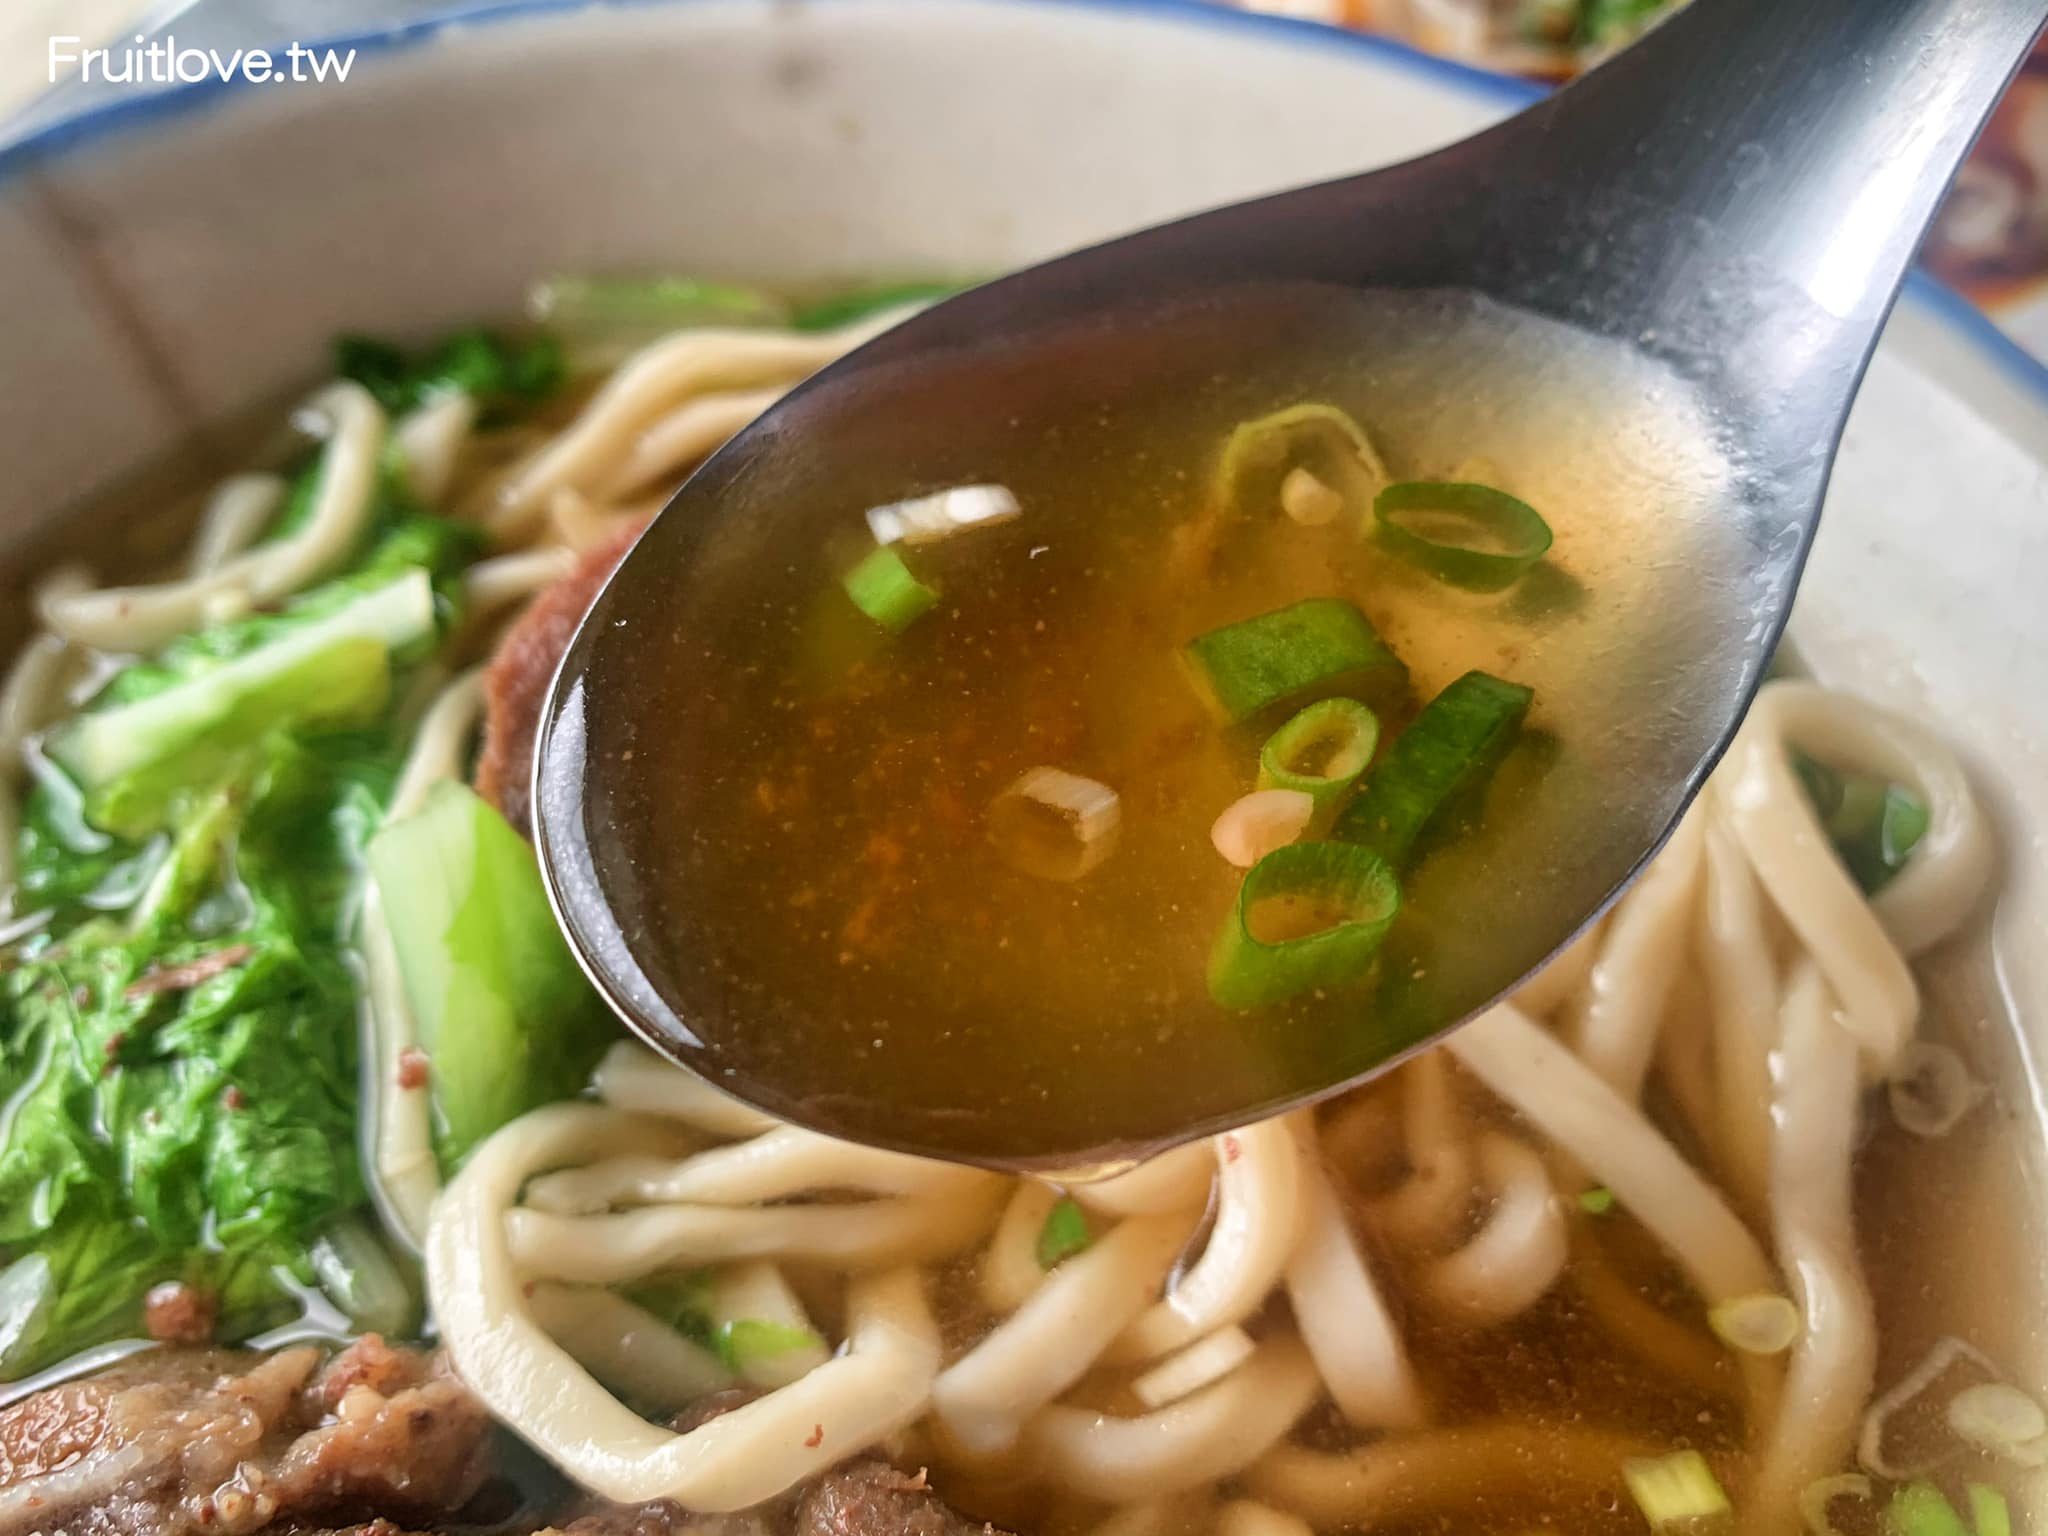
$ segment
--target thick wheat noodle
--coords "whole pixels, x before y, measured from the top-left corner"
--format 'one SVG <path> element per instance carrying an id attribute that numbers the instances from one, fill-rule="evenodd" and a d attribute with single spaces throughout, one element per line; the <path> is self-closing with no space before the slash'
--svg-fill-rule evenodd
<path id="1" fill-rule="evenodd" d="M 337 381 L 316 394 L 296 416 L 301 425 L 326 437 L 312 508 L 303 526 L 292 534 L 231 558 L 207 575 L 158 585 L 104 588 L 69 595 L 47 594 L 38 608 L 48 627 L 73 642 L 110 652 L 146 652 L 206 621 L 214 603 L 228 597 L 256 605 L 281 600 L 337 568 L 357 545 L 375 506 L 379 462 L 386 434 L 386 417 L 377 402 L 360 385 Z"/>
<path id="2" fill-rule="evenodd" d="M 1744 1211 L 1759 1217 L 1768 1210 L 1771 1080 L 1770 1054 L 1776 1044 L 1778 985 L 1764 924 L 1760 890 L 1745 854 L 1720 815 L 1712 819 L 1705 832 L 1705 879 L 1698 917 L 1697 951 L 1714 1018 L 1712 1040 L 1717 1128 L 1712 1144 L 1719 1170 Z"/>
<path id="3" fill-rule="evenodd" d="M 1191 1489 L 1236 1475 L 1281 1440 L 1313 1403 L 1319 1385 L 1314 1365 L 1299 1341 L 1283 1333 L 1265 1341 L 1248 1361 L 1220 1381 L 1165 1408 L 1129 1419 L 1062 1404 L 1044 1409 L 1027 1425 L 1025 1440 L 1048 1480 L 1084 1496 L 1108 1501 L 1139 1500 Z"/>
<path id="4" fill-rule="evenodd" d="M 1024 1421 L 1082 1378 L 1126 1325 L 1152 1302 L 1191 1231 L 1191 1221 L 1184 1213 L 1127 1218 L 1085 1250 L 1061 1263 L 1027 1299 L 963 1356 L 941 1372 L 933 1387 L 933 1412 L 970 1453 L 981 1455 L 1009 1448 L 1016 1440 Z"/>
<path id="5" fill-rule="evenodd" d="M 611 1046 L 592 1077 L 599 1096 L 616 1108 L 673 1119 L 713 1136 L 733 1138 L 754 1136 L 780 1128 L 782 1122 L 721 1092 L 694 1075 L 658 1057 L 643 1046 L 625 1040 Z"/>
<path id="6" fill-rule="evenodd" d="M 1473 1424 L 1387 1437 L 1350 1452 L 1329 1453 L 1288 1445 L 1274 1450 L 1251 1467 L 1242 1480 L 1249 1493 L 1304 1517 L 1318 1530 L 1371 1531 L 1412 1526 L 1477 1509 L 1514 1509 L 1520 1517 L 1532 1519 L 1544 1509 L 1581 1507 L 1604 1495 L 1611 1502 L 1627 1499 L 1620 1471 L 1628 1459 L 1666 1450 L 1659 1442 L 1614 1431 L 1519 1422 Z"/>
<path id="7" fill-rule="evenodd" d="M 555 491 L 548 500 L 548 521 L 560 543 L 579 553 L 608 542 L 629 527 L 646 522 L 666 504 L 670 488 L 665 488 L 648 497 L 621 505 L 599 505 L 574 488 L 564 487 Z"/>
<path id="8" fill-rule="evenodd" d="M 1458 1099 L 1449 1057 L 1439 1050 L 1419 1056 L 1402 1071 L 1400 1121 L 1408 1172 L 1395 1189 L 1368 1202 L 1367 1213 L 1374 1228 L 1389 1242 L 1433 1249 L 1451 1240 L 1465 1223 L 1473 1199 L 1475 1172 L 1471 1140 Z"/>
<path id="9" fill-rule="evenodd" d="M 705 458 L 771 406 L 786 390 L 779 387 L 703 395 L 676 408 L 644 428 L 610 474 L 601 478 L 593 491 L 601 501 L 618 501 L 658 481 L 672 479 Z"/>
<path id="10" fill-rule="evenodd" d="M 1565 1221 L 1540 1155 L 1515 1139 L 1491 1131 L 1479 1138 L 1478 1169 L 1495 1196 L 1493 1208 L 1484 1225 L 1462 1247 L 1425 1267 L 1420 1280 L 1423 1291 L 1439 1309 L 1468 1324 L 1485 1328 L 1504 1322 L 1535 1304 L 1556 1281 L 1570 1254 Z"/>
<path id="11" fill-rule="evenodd" d="M 1586 988 L 1586 1001 L 1572 1021 L 1571 1036 L 1577 1055 L 1628 1100 L 1637 1100 L 1653 1055 L 1680 957 L 1690 938 L 1700 859 L 1703 808 L 1696 804 L 1610 919 Z"/>
<path id="12" fill-rule="evenodd" d="M 1915 1030 L 1919 994 L 1906 960 L 1956 929 L 1976 903 L 1990 874 L 1992 850 L 1989 828 L 1952 753 L 1915 722 L 1808 683 L 1780 680 L 1761 691 L 1729 753 L 1719 786 L 1728 817 L 1764 887 L 1842 1001 L 1845 1019 L 1879 1073 L 1888 1069 Z M 1906 785 L 1922 798 L 1930 825 L 1907 866 L 1874 900 L 1867 900 L 1833 852 L 1790 763 L 1795 747 L 1836 765 Z"/>
<path id="13" fill-rule="evenodd" d="M 701 1396 L 733 1386 L 735 1378 L 718 1357 L 652 1314 L 603 1288 L 537 1283 L 527 1295 L 537 1325 L 606 1386 L 657 1413 L 679 1413 Z"/>
<path id="14" fill-rule="evenodd" d="M 1123 1363 L 1157 1359 L 1226 1324 L 1241 1321 L 1258 1308 L 1279 1282 L 1299 1230 L 1302 1148 L 1300 1138 L 1308 1123 L 1303 1115 L 1270 1120 L 1211 1139 L 1218 1170 L 1216 1218 L 1201 1254 L 1166 1295 L 1137 1317 L 1116 1344 L 1110 1357 Z"/>
<path id="15" fill-rule="evenodd" d="M 993 1224 L 1002 1181 L 990 1175 L 986 1182 L 941 1198 L 762 1207 L 654 1206 L 606 1215 L 565 1216 L 524 1208 L 511 1210 L 504 1219 L 512 1256 L 531 1274 L 570 1282 L 606 1284 L 635 1279 L 653 1270 L 767 1256 L 803 1259 L 831 1267 L 853 1270 L 944 1258 L 971 1246 Z"/>
<path id="16" fill-rule="evenodd" d="M 1794 970 L 1783 1005 L 1771 1167 L 1773 1225 L 1778 1254 L 1802 1314 L 1802 1331 L 1791 1353 L 1773 1430 L 1763 1448 L 1749 1497 L 1762 1529 L 1794 1529 L 1798 1495 L 1807 1483 L 1846 1464 L 1873 1381 L 1877 1349 L 1874 1311 L 1856 1251 L 1853 1175 L 1860 1097 L 1856 1043 L 1837 1023 L 1837 1000 L 1816 963 L 1804 960 Z"/>
<path id="17" fill-rule="evenodd" d="M 1222 1505 L 1216 1512 L 1212 1528 L 1213 1536 L 1313 1536 L 1312 1528 L 1299 1516 L 1253 1500 L 1237 1499 Z"/>
<path id="18" fill-rule="evenodd" d="M 1508 1005 L 1499 1005 L 1448 1037 L 1446 1046 L 1465 1067 L 1603 1185 L 1667 1248 L 1709 1303 L 1774 1289 L 1774 1273 L 1761 1248 L 1715 1189 L 1698 1174 L 1639 1111 L 1539 1025 Z"/>
<path id="19" fill-rule="evenodd" d="M 466 777 L 473 736 L 481 718 L 484 704 L 482 668 L 473 668 L 458 675 L 438 692 L 421 716 L 396 783 L 387 814 L 392 820 L 419 810 L 429 790 L 437 783 Z"/>
<path id="20" fill-rule="evenodd" d="M 439 508 L 454 482 L 463 451 L 477 422 L 479 411 L 475 398 L 464 392 L 450 390 L 435 395 L 402 418 L 393 429 L 393 444 L 405 469 L 412 492 L 428 508 Z"/>
<path id="21" fill-rule="evenodd" d="M 1681 956 L 1665 1018 L 1658 1032 L 1654 1074 L 1664 1098 L 1692 1148 L 1705 1149 L 1707 1162 L 1717 1175 L 1724 1173 L 1713 1151 L 1718 1140 L 1720 1117 L 1715 1076 L 1714 1010 L 1695 954 L 1690 949 Z"/>
<path id="22" fill-rule="evenodd" d="M 1589 924 L 1569 943 L 1510 996 L 1509 1001 L 1532 1017 L 1547 1018 L 1565 1002 L 1581 990 L 1599 957 L 1608 918 L 1604 915 Z"/>
<path id="23" fill-rule="evenodd" d="M 274 518 L 288 494 L 285 480 L 276 474 L 255 472 L 233 475 L 221 481 L 208 496 L 193 537 L 187 562 L 188 575 L 195 578 L 207 578 L 254 543 Z"/>
<path id="24" fill-rule="evenodd" d="M 586 1488 L 618 1503 L 672 1499 L 702 1513 L 721 1513 L 758 1504 L 911 1423 L 925 1408 L 940 1359 L 940 1341 L 915 1268 L 896 1267 L 852 1281 L 848 1289 L 847 1349 L 799 1382 L 719 1416 L 680 1437 L 650 1422 L 614 1398 L 534 1321 L 506 1228 L 506 1216 L 525 1180 L 539 1170 L 646 1148 L 650 1136 L 645 1121 L 594 1104 L 561 1104 L 533 1111 L 490 1136 L 437 1202 L 426 1253 L 430 1297 L 453 1360 L 465 1383 L 494 1414 Z"/>
<path id="25" fill-rule="evenodd" d="M 617 1160 L 541 1176 L 527 1192 L 524 1203 L 531 1209 L 571 1214 L 627 1205 L 691 1204 L 741 1206 L 772 1202 L 808 1192 L 853 1191 L 875 1195 L 942 1195 L 994 1184 L 999 1176 L 979 1170 L 843 1142 L 801 1128 L 784 1126 L 744 1142 L 716 1147 L 666 1165 Z"/>
<path id="26" fill-rule="evenodd" d="M 539 546 L 481 560 L 464 571 L 462 582 L 467 614 L 487 614 L 515 602 L 523 602 L 571 574 L 577 563 L 577 552 L 564 546 Z"/>
<path id="27" fill-rule="evenodd" d="M 1362 1428 L 1410 1429 L 1425 1421 L 1427 1410 L 1395 1318 L 1379 1291 L 1352 1225 L 1319 1158 L 1308 1157 L 1302 1171 L 1302 1229 L 1283 1275 L 1286 1292 L 1304 1343 L 1333 1402 L 1351 1423 Z"/>
<path id="28" fill-rule="evenodd" d="M 0 685 L 0 920 L 13 912 L 20 813 L 15 789 L 25 769 L 24 747 L 29 738 L 54 716 L 65 677 L 76 654 L 70 644 L 57 635 L 41 634 L 28 641 L 18 653 Z M 81 571 L 67 570 L 42 583 L 41 594 L 56 594 L 83 589 L 88 580 Z"/>
<path id="29" fill-rule="evenodd" d="M 977 1283 L 983 1305 L 994 1314 L 1014 1312 L 1044 1281 L 1046 1274 L 1037 1257 L 1038 1237 L 1059 1196 L 1055 1190 L 1028 1177 L 1017 1182 L 977 1266 Z"/>
<path id="30" fill-rule="evenodd" d="M 551 439 L 501 486 L 483 520 L 500 539 L 520 539 L 540 518 L 553 491 L 565 485 L 582 489 L 629 450 L 635 438 L 665 412 L 694 395 L 775 385 L 787 388 L 901 318 L 892 314 L 839 330 L 812 335 L 717 329 L 684 331 L 651 344 L 619 367 L 567 428 Z"/>
<path id="31" fill-rule="evenodd" d="M 417 1045 L 417 1035 L 395 948 L 374 883 L 363 891 L 357 926 L 363 981 L 358 1007 L 360 1100 L 358 1112 L 366 1185 L 383 1226 L 416 1252 L 423 1245 L 441 1179 L 433 1144 L 430 1101 L 422 1086 L 403 1086 L 402 1056 Z"/>
<path id="32" fill-rule="evenodd" d="M 1102 1179 L 1075 1184 L 1071 1193 L 1088 1208 L 1115 1215 L 1154 1214 L 1202 1205 L 1208 1198 L 1217 1173 L 1214 1152 L 1206 1143 L 1191 1143 L 1154 1157 L 1125 1172 Z"/>

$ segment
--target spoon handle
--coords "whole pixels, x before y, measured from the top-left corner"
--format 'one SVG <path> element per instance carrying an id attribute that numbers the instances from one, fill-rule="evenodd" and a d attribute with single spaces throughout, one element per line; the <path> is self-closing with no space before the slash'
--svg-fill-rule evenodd
<path id="1" fill-rule="evenodd" d="M 1819 348 L 1798 371 L 1852 369 L 1837 392 L 1843 401 L 1948 183 L 2048 17 L 2046 0 L 1697 0 L 1638 44 L 1496 135 L 1488 168 L 1511 186 L 1534 187 L 1556 217 L 1532 265 L 1556 257 L 1562 244 L 1598 255 L 1602 304 L 1645 329 L 1698 326 L 1703 345 L 1724 341 L 1733 329 L 1717 304 L 1760 278 L 1776 298 L 1747 325 L 1796 321 Z"/>

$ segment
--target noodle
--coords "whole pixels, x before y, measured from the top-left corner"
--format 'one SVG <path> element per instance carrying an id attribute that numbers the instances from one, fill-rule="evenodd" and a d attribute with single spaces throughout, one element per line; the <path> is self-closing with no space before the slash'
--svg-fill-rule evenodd
<path id="1" fill-rule="evenodd" d="M 391 1238 L 422 1253 L 436 1326 L 462 1379 L 500 1420 L 588 1491 L 622 1502 L 665 1499 L 710 1515 L 760 1504 L 861 1451 L 914 1452 L 1015 1497 L 1054 1490 L 1057 1529 L 1113 1536 L 1296 1536 L 1430 1523 L 1534 1526 L 1530 1506 L 1582 1510 L 1621 1496 L 1621 1463 L 1684 1445 L 1681 1428 L 1552 1421 L 1549 1408 L 1462 1400 L 1432 1355 L 1450 1339 L 1570 1315 L 1731 1424 L 1731 1494 L 1746 1530 L 1792 1530 L 1805 1486 L 1845 1467 L 1872 1387 L 1878 1324 L 1858 1252 L 1852 1177 L 1867 1081 L 1890 1070 L 1915 1033 L 1921 1004 L 1909 961 L 1966 924 L 1991 875 L 1992 835 L 1955 757 L 1918 724 L 1802 681 L 1763 688 L 1724 764 L 1635 887 L 1503 1003 L 1370 1089 L 1170 1151 L 1072 1189 L 860 1146 L 780 1123 L 635 1043 L 613 1044 L 592 1076 L 598 1100 L 537 1108 L 488 1136 L 443 1188 L 429 1099 L 401 1070 L 420 1040 L 375 886 L 358 907 L 361 1164 L 373 1207 Z M 461 576 L 466 621 L 403 697 L 411 734 L 387 814 L 402 817 L 467 770 L 485 697 L 475 642 L 576 566 L 578 553 L 648 515 L 671 485 L 796 383 L 894 320 L 886 315 L 830 333 L 703 329 L 656 340 L 610 374 L 560 432 L 480 430 L 473 396 L 438 393 L 393 425 L 367 390 L 339 382 L 311 397 L 297 421 L 324 440 L 304 520 L 266 543 L 289 487 L 274 473 L 227 478 L 206 502 L 182 580 L 94 590 L 74 574 L 48 581 L 34 603 L 43 624 L 0 687 L 0 893 L 12 907 L 21 777 L 74 676 L 97 653 L 142 653 L 219 616 L 282 601 L 336 569 L 367 530 L 387 453 L 426 506 L 459 506 L 498 542 Z M 1794 750 L 1912 791 L 1929 823 L 1905 867 L 1868 899 L 1837 856 L 1791 764 Z M 1704 1326 L 1707 1304 L 1789 1296 L 1802 1329 L 1784 1358 L 1733 1357 Z M 680 1435 L 653 1421 L 736 1384 L 765 1394 Z M 641 1290 L 689 1274 L 703 1315 L 658 1316 Z M 728 1341 L 767 1328 L 777 1347 L 748 1355 Z M 1674 1267 L 1643 1284 L 1636 1249 Z M 1664 1305 L 1679 1276 L 1703 1305 Z M 1318 1450 L 1292 1438 L 1312 1413 Z"/>

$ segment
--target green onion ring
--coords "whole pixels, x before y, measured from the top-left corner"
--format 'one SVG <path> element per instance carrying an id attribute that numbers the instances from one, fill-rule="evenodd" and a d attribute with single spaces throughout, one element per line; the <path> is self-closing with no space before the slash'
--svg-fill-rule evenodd
<path id="1" fill-rule="evenodd" d="M 1312 798 L 1318 815 L 1327 814 L 1368 768 L 1378 743 L 1378 718 L 1364 705 L 1348 698 L 1330 698 L 1306 707 L 1275 731 L 1261 749 L 1258 785 L 1261 789 L 1279 788 L 1304 792 Z M 1310 772 L 1298 766 L 1306 756 L 1321 752 L 1324 772 Z"/>
<path id="2" fill-rule="evenodd" d="M 1291 472 L 1303 471 L 1346 508 L 1362 513 L 1375 491 L 1387 482 L 1387 474 L 1367 435 L 1349 415 L 1332 405 L 1307 401 L 1236 426 L 1225 443 L 1218 470 L 1217 494 L 1223 508 L 1251 513 L 1282 511 L 1295 520 L 1316 523 L 1332 520 L 1319 514 L 1305 518 L 1287 506 L 1282 488 Z"/>
<path id="3" fill-rule="evenodd" d="M 1474 483 L 1413 481 L 1390 485 L 1375 497 L 1374 512 L 1379 538 L 1391 550 L 1452 585 L 1475 591 L 1499 591 L 1521 578 L 1552 546 L 1552 532 L 1546 521 L 1526 502 L 1494 488 Z M 1430 533 L 1409 525 L 1404 514 L 1437 513 Z"/>
<path id="4" fill-rule="evenodd" d="M 1390 867 L 1371 851 L 1343 843 L 1313 842 L 1287 845 L 1267 854 L 1244 877 L 1231 915 L 1212 950 L 1208 973 L 1210 995 L 1223 1007 L 1242 1010 L 1274 1004 L 1315 989 L 1337 987 L 1359 979 L 1368 969 L 1400 906 L 1400 886 Z M 1344 913 L 1338 921 L 1298 937 L 1267 941 L 1252 932 L 1252 916 L 1261 904 L 1292 897 L 1313 898 Z"/>

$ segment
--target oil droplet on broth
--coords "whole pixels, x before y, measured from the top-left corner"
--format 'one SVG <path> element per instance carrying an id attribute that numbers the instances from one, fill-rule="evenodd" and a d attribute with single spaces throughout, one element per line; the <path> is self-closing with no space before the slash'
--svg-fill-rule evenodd
<path id="1" fill-rule="evenodd" d="M 636 613 L 633 690 L 592 688 L 587 822 L 612 827 L 633 856 L 602 863 L 605 892 L 649 974 L 702 1044 L 693 1064 L 771 1107 L 797 1105 L 847 1134 L 962 1156 L 1056 1160 L 1137 1146 L 1357 1072 L 1508 986 L 1610 891 L 1666 821 L 1704 746 L 1698 721 L 1724 718 L 1735 702 L 1684 684 L 1682 646 L 1723 643 L 1732 622 L 1686 573 L 1727 559 L 1717 514 L 1733 482 L 1684 386 L 1625 349 L 1467 296 L 1286 290 L 1218 300 L 1025 349 L 923 362 L 910 379 L 862 376 L 818 403 L 841 427 L 807 435 L 802 411 L 772 452 L 729 486 L 657 611 Z M 1404 882 L 1404 909 L 1381 955 L 1377 991 L 1351 989 L 1239 1014 L 1209 1000 L 1204 967 L 1243 874 L 1218 857 L 1207 834 L 1219 812 L 1253 787 L 1269 721 L 1221 727 L 1188 682 L 1179 648 L 1194 635 L 1311 597 L 1353 600 L 1409 668 L 1413 699 L 1382 723 L 1382 752 L 1420 703 L 1473 667 L 1534 688 L 1530 722 L 1467 827 L 1437 842 Z M 1337 405 L 1366 429 L 1393 479 L 1458 478 L 1481 464 L 1553 525 L 1551 553 L 1514 587 L 1484 595 L 1452 589 L 1377 546 L 1363 505 L 1321 524 L 1219 505 L 1216 463 L 1233 426 L 1309 400 Z M 838 579 L 870 544 L 864 509 L 960 483 L 1007 485 L 1022 515 L 904 552 L 939 602 L 899 634 L 887 634 L 851 604 Z M 1041 767 L 1109 786 L 1119 801 L 1113 850 L 1078 879 L 1049 879 L 1001 855 L 988 821 L 1005 789 Z"/>

